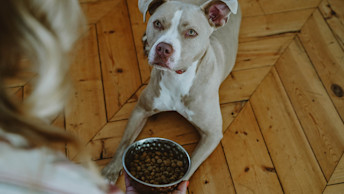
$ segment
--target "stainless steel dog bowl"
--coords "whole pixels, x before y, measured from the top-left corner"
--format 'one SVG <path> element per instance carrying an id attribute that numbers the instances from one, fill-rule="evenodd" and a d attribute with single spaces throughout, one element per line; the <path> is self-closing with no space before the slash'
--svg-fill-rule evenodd
<path id="1" fill-rule="evenodd" d="M 125 151 L 123 155 L 122 161 L 124 169 L 128 175 L 131 185 L 140 193 L 147 193 L 151 194 L 156 193 L 166 193 L 172 191 L 177 187 L 180 182 L 182 182 L 185 177 L 189 171 L 191 166 L 191 162 L 190 157 L 185 149 L 180 145 L 173 141 L 167 139 L 154 137 L 152 138 L 148 138 L 137 141 L 130 145 Z M 131 174 L 129 170 L 129 166 L 130 162 L 134 160 L 134 155 L 145 152 L 149 152 L 156 151 L 162 152 L 167 151 L 172 151 L 175 158 L 182 161 L 184 166 L 185 172 L 184 176 L 176 181 L 168 184 L 159 185 L 157 184 L 151 184 L 140 180 Z"/>

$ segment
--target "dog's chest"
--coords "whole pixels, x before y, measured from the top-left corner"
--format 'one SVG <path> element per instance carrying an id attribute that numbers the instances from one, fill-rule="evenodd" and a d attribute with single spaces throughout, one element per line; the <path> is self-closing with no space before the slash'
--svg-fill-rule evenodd
<path id="1" fill-rule="evenodd" d="M 193 84 L 196 74 L 197 61 L 191 65 L 186 72 L 182 74 L 177 74 L 173 72 L 168 71 L 164 72 L 164 73 L 159 83 L 160 91 L 160 96 L 155 98 L 153 102 L 153 108 L 162 111 L 167 111 L 171 110 L 176 111 L 188 118 L 194 114 L 185 104 L 183 99 L 190 94 L 190 90 Z"/>

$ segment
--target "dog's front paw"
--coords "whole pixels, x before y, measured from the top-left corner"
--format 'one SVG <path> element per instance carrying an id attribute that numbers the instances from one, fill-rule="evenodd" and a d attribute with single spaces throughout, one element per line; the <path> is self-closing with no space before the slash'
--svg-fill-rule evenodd
<path id="1" fill-rule="evenodd" d="M 119 171 L 116 167 L 111 164 L 110 164 L 105 167 L 104 168 L 101 173 L 108 181 L 109 183 L 114 184 L 115 184 L 120 174 L 121 170 L 120 168 Z"/>

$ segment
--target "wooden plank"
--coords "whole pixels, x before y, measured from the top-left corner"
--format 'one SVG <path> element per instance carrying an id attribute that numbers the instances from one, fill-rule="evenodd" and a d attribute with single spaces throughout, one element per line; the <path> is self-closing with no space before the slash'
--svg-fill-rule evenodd
<path id="1" fill-rule="evenodd" d="M 72 63 L 70 72 L 73 82 L 75 88 L 69 104 L 66 108 L 66 130 L 74 134 L 85 144 L 90 141 L 95 134 L 106 124 L 106 114 L 100 68 L 95 27 L 91 26 L 88 34 L 81 40 L 81 44 L 76 53 L 75 61 Z M 76 150 L 72 147 L 68 147 L 68 156 L 73 159 L 76 154 Z"/>
<path id="2" fill-rule="evenodd" d="M 128 119 L 131 113 L 135 107 L 136 104 L 143 90 L 146 86 L 147 85 L 142 85 L 130 99 L 121 107 L 111 119 L 110 121 L 116 121 L 121 120 Z"/>
<path id="3" fill-rule="evenodd" d="M 250 100 L 252 106 L 270 154 L 272 160 L 274 164 L 285 193 L 320 193 L 324 188 L 326 184 L 326 181 L 323 175 L 304 133 L 286 93 L 274 67 L 252 96 Z"/>
<path id="4" fill-rule="evenodd" d="M 143 47 L 142 38 L 146 30 L 146 26 L 149 19 L 149 14 L 147 14 L 146 21 L 146 22 L 143 22 L 143 16 L 141 12 L 140 12 L 138 8 L 137 1 L 127 0 L 127 3 L 130 16 L 130 20 L 132 28 L 135 45 L 140 72 L 142 82 L 146 83 L 148 81 L 152 67 L 150 66 L 149 66 L 147 57 L 145 56 Z"/>
<path id="5" fill-rule="evenodd" d="M 239 44 L 237 58 L 233 71 L 235 71 L 247 69 L 260 67 L 267 66 L 271 66 L 275 64 L 277 60 L 283 52 L 295 35 L 293 34 L 282 34 L 284 35 L 279 35 L 268 37 L 258 38 L 258 39 L 246 42 L 240 42 Z"/>
<path id="6" fill-rule="evenodd" d="M 97 29 L 99 41 L 99 50 L 101 59 L 103 80 L 107 111 L 107 117 L 109 121 L 120 108 L 135 92 L 141 86 L 140 75 L 136 58 L 135 47 L 132 39 L 133 39 L 125 0 L 121 0 L 119 4 L 107 15 L 101 19 L 97 25 Z"/>
<path id="7" fill-rule="evenodd" d="M 247 103 L 237 118 L 226 132 L 221 142 L 222 143 L 227 160 L 232 176 L 237 193 L 283 193 L 280 183 L 266 147 L 250 103 Z"/>
<path id="8" fill-rule="evenodd" d="M 189 189 L 189 193 L 194 194 L 207 194 L 211 193 L 222 194 L 227 194 L 236 193 L 233 185 L 232 180 L 227 164 L 223 151 L 221 144 L 219 144 L 212 154 L 206 159 L 193 175 L 190 180 Z"/>
<path id="9" fill-rule="evenodd" d="M 109 12 L 114 10 L 116 5 L 120 2 L 116 0 L 112 0 L 110 1 L 103 1 L 87 3 L 82 3 L 81 6 L 82 10 L 86 17 L 89 24 L 95 24 L 103 17 Z"/>
<path id="10" fill-rule="evenodd" d="M 299 31 L 308 18 L 315 9 L 305 9 L 298 11 L 287 12 L 272 14 L 261 16 L 257 16 L 247 17 L 243 18 L 240 31 L 240 37 L 241 39 L 249 37 L 264 36 L 274 35 L 277 34 L 289 32 L 295 32 Z"/>
<path id="11" fill-rule="evenodd" d="M 106 123 L 106 118 L 102 85 L 101 81 L 85 81 L 87 82 L 79 83 L 75 84 L 76 90 L 69 104 L 66 108 L 66 129 L 70 132 L 75 135 L 80 139 L 82 143 L 87 144 L 92 138 Z M 73 147 L 68 147 L 68 156 L 71 160 L 78 153 L 73 149 Z"/>
<path id="12" fill-rule="evenodd" d="M 344 184 L 339 184 L 337 185 L 333 185 L 327 186 L 323 193 L 324 194 L 344 194 Z"/>
<path id="13" fill-rule="evenodd" d="M 240 101 L 242 102 L 238 102 L 222 104 L 220 105 L 222 117 L 223 123 L 223 133 L 225 132 L 233 121 L 238 115 L 240 113 L 246 102 L 247 101 Z"/>
<path id="14" fill-rule="evenodd" d="M 276 0 L 272 1 L 266 0 L 260 0 L 258 1 L 265 13 L 268 14 L 282 12 L 297 10 L 300 10 L 310 8 L 316 8 L 319 4 L 321 0 L 306 0 L 302 1 L 298 0 L 287 0 L 289 1 L 281 0 Z"/>
<path id="15" fill-rule="evenodd" d="M 250 16 L 255 16 L 264 15 L 264 13 L 262 9 L 257 0 L 239 0 L 240 7 L 242 11 L 242 15 L 243 17 Z"/>
<path id="16" fill-rule="evenodd" d="M 232 72 L 222 84 L 220 87 L 219 93 L 220 99 L 220 103 L 237 102 L 237 101 L 248 100 L 254 91 L 270 70 L 272 68 L 268 66 L 267 67 L 263 67 L 259 68 L 244 70 Z"/>
<path id="17" fill-rule="evenodd" d="M 307 21 L 303 27 L 299 36 L 319 76 L 331 98 L 341 117 L 344 121 L 344 96 L 343 92 L 344 86 L 344 52 L 339 45 L 336 40 L 331 31 L 326 24 L 319 11 L 315 11 L 312 17 Z"/>
<path id="18" fill-rule="evenodd" d="M 338 164 L 329 181 L 328 184 L 333 184 L 344 183 L 344 155 L 343 155 L 338 163 Z"/>
<path id="19" fill-rule="evenodd" d="M 323 16 L 330 27 L 341 47 L 344 49 L 344 1 L 340 0 L 323 0 L 320 5 L 319 8 Z"/>
<path id="20" fill-rule="evenodd" d="M 320 165 L 328 181 L 344 150 L 344 125 L 324 87 L 312 65 L 298 38 L 294 40 L 283 54 L 275 66 L 291 101 L 302 126 Z"/>
<path id="21" fill-rule="evenodd" d="M 70 69 L 71 74 L 70 76 L 74 84 L 75 83 L 79 82 L 81 83 L 87 81 L 101 81 L 100 63 L 99 59 L 97 39 L 95 25 L 88 25 L 88 32 L 84 36 L 78 43 L 76 49 L 72 51 L 73 61 L 71 62 Z"/>

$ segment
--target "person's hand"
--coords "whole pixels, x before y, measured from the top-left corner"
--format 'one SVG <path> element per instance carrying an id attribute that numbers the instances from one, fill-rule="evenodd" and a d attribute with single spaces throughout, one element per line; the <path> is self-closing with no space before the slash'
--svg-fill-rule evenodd
<path id="1" fill-rule="evenodd" d="M 126 190 L 126 194 L 139 194 L 136 190 L 130 183 L 129 178 L 126 172 L 124 170 L 125 180 Z"/>
<path id="2" fill-rule="evenodd" d="M 172 192 L 172 194 L 186 194 L 188 185 L 189 183 L 189 181 L 185 181 L 181 182 L 178 186 L 177 189 Z"/>
<path id="3" fill-rule="evenodd" d="M 190 181 L 184 181 L 182 182 L 178 185 L 177 189 L 172 192 L 171 194 L 186 194 L 187 189 L 189 182 Z M 139 194 L 138 190 L 137 192 L 136 190 L 130 183 L 129 178 L 126 172 L 124 172 L 125 176 L 126 193 L 127 194 Z"/>

